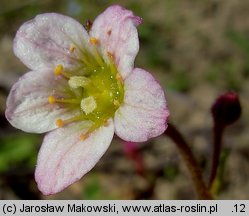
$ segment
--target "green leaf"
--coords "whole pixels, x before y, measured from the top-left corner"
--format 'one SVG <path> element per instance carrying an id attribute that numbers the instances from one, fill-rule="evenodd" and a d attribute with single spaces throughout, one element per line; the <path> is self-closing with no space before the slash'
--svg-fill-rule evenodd
<path id="1" fill-rule="evenodd" d="M 35 135 L 25 134 L 9 134 L 5 136 L 0 138 L 0 172 L 3 172 L 14 166 L 16 166 L 21 163 L 24 163 L 28 165 L 26 166 L 34 166 L 35 160 L 36 162 L 37 149 L 37 145 L 40 141 L 39 136 Z"/>

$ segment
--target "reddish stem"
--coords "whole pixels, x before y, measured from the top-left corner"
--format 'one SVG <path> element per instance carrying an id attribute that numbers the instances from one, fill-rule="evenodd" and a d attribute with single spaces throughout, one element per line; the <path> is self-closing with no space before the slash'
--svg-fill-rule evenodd
<path id="1" fill-rule="evenodd" d="M 165 135 L 169 136 L 175 143 L 191 175 L 193 183 L 194 183 L 196 191 L 197 194 L 199 199 L 208 199 L 208 200 L 212 199 L 212 196 L 211 196 L 205 183 L 204 182 L 200 167 L 199 166 L 191 150 L 181 134 L 173 125 L 169 123 L 168 126 L 167 130 L 165 131 Z"/>
<path id="2" fill-rule="evenodd" d="M 133 142 L 123 141 L 124 151 L 127 156 L 128 157 L 132 160 L 135 166 L 136 171 L 138 175 L 144 176 L 144 165 L 143 158 L 137 146 L 137 143 Z"/>

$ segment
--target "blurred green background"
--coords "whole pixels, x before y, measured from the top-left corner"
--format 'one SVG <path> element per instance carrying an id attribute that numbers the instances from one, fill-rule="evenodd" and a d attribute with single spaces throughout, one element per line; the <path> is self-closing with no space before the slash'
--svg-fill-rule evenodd
<path id="1" fill-rule="evenodd" d="M 222 155 L 222 162 L 219 176 L 218 199 L 249 199 L 249 103 L 248 99 L 249 85 L 249 2 L 233 0 L 136 0 L 123 0 L 117 1 L 95 0 L 1 0 L 0 17 L 0 149 L 0 199 L 194 199 L 195 197 L 186 168 L 180 159 L 174 144 L 168 138 L 160 137 L 140 146 L 140 152 L 144 160 L 145 170 L 149 177 L 149 181 L 136 174 L 134 163 L 125 155 L 120 141 L 115 139 L 110 148 L 93 170 L 82 179 L 57 195 L 46 197 L 41 195 L 36 186 L 33 175 L 36 163 L 36 158 L 43 136 L 24 133 L 15 129 L 9 125 L 4 115 L 6 97 L 13 83 L 24 73 L 29 71 L 12 53 L 12 42 L 16 32 L 22 23 L 41 13 L 48 12 L 58 12 L 75 18 L 83 24 L 89 19 L 93 21 L 95 17 L 111 4 L 119 4 L 133 11 L 137 15 L 144 19 L 144 23 L 138 27 L 140 42 L 140 50 L 134 65 L 148 70 L 157 78 L 165 89 L 168 103 L 171 112 L 170 121 L 176 124 L 186 137 L 203 169 L 205 178 L 207 178 L 211 156 L 212 122 L 209 109 L 217 95 L 229 90 L 235 90 L 240 96 L 243 110 L 243 114 L 240 120 L 226 131 L 224 139 L 224 149 Z"/>

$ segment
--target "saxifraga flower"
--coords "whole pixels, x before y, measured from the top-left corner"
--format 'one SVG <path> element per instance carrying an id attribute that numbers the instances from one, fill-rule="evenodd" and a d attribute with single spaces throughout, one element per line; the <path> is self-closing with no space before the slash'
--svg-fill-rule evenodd
<path id="1" fill-rule="evenodd" d="M 35 175 L 38 187 L 43 194 L 47 195 L 59 192 L 82 177 L 86 173 L 91 170 L 108 148 L 115 133 L 120 138 L 127 141 L 138 142 L 146 141 L 150 138 L 161 135 L 167 127 L 167 118 L 169 114 L 163 90 L 151 74 L 140 68 L 134 68 L 134 60 L 139 49 L 139 44 L 136 26 L 142 23 L 142 19 L 117 4 L 108 8 L 95 19 L 89 32 L 79 23 L 70 17 L 54 13 L 42 14 L 23 24 L 18 31 L 14 40 L 14 53 L 31 71 L 22 76 L 13 86 L 7 100 L 6 117 L 13 126 L 27 132 L 40 133 L 51 131 L 45 137 L 39 153 Z"/>

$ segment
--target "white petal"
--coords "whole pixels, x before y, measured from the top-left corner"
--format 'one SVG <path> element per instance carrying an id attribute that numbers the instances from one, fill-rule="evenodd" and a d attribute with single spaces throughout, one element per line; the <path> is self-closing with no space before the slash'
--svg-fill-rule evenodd
<path id="1" fill-rule="evenodd" d="M 95 165 L 106 151 L 110 144 L 114 134 L 114 128 L 113 121 L 109 120 L 107 126 L 102 126 L 90 135 L 86 140 L 82 141 L 79 137 L 90 127 L 83 124 L 85 123 L 75 123 L 64 128 L 60 128 L 49 133 L 45 138 L 39 153 L 35 176 L 39 189 L 46 195 L 53 194 L 59 192 L 71 184 L 78 180 L 95 166 Z"/>
<path id="2" fill-rule="evenodd" d="M 118 70 L 124 79 L 132 71 L 134 63 L 135 58 L 139 49 L 138 33 L 137 32 L 136 26 L 142 22 L 141 18 L 136 16 L 130 11 L 123 8 L 117 5 L 108 7 L 102 14 L 101 14 L 96 18 L 94 22 L 90 32 L 90 36 L 98 39 L 100 43 L 99 44 L 102 55 L 104 56 L 107 62 L 109 62 L 107 52 L 110 52 L 114 57 L 116 65 Z"/>
<path id="3" fill-rule="evenodd" d="M 47 98 L 55 92 L 57 96 L 63 97 L 67 97 L 67 94 L 63 91 L 63 87 L 67 85 L 65 79 L 54 76 L 53 71 L 46 70 L 44 71 L 35 71 L 27 73 L 24 75 L 13 85 L 8 97 L 6 105 L 6 110 L 5 115 L 9 122 L 15 127 L 24 131 L 28 132 L 41 133 L 49 131 L 57 127 L 54 121 L 59 118 L 64 119 L 77 115 L 77 111 L 60 106 L 56 104 L 50 105 Z"/>
<path id="4" fill-rule="evenodd" d="M 121 138 L 126 141 L 139 142 L 147 141 L 150 138 L 158 136 L 162 134 L 165 130 L 167 126 L 167 122 L 166 121 L 169 114 L 166 103 L 164 92 L 162 88 L 159 84 L 153 77 L 151 74 L 139 68 L 133 70 L 129 77 L 125 80 L 124 84 L 125 90 L 125 96 L 123 105 L 116 111 L 114 120 L 115 126 L 115 133 Z"/>
<path id="5" fill-rule="evenodd" d="M 62 15 L 54 13 L 45 13 L 37 16 L 33 19 L 23 24 L 18 31 L 14 40 L 14 52 L 16 56 L 20 58 L 24 64 L 33 70 L 38 70 L 48 68 L 52 68 L 57 65 L 61 64 L 65 67 L 73 67 L 77 66 L 78 60 L 77 55 L 83 46 L 88 43 L 88 34 L 85 30 L 82 25 L 75 20 L 69 17 Z M 76 47 L 75 52 L 70 52 L 70 49 L 74 46 Z"/>

